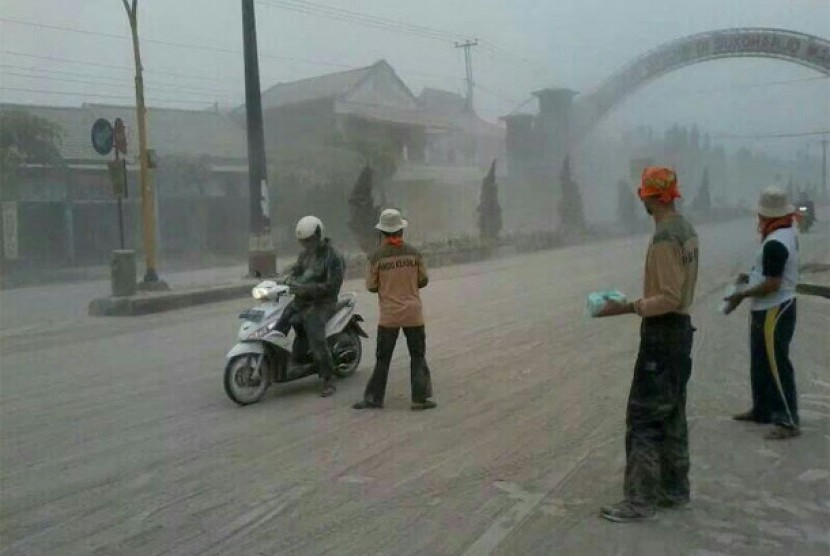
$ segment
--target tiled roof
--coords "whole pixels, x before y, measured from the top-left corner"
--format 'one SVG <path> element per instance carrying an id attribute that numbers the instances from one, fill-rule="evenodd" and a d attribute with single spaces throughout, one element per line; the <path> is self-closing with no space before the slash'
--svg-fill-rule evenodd
<path id="1" fill-rule="evenodd" d="M 263 109 L 280 107 L 281 106 L 331 98 L 336 98 L 346 94 L 370 74 L 377 65 L 387 63 L 381 61 L 374 65 L 362 68 L 329 74 L 287 83 L 279 83 L 271 87 L 262 93 L 262 103 Z"/>

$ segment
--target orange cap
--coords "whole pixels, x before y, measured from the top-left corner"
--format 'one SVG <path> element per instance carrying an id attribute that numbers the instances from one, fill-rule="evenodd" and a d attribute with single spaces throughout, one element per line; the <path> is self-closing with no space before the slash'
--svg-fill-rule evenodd
<path id="1" fill-rule="evenodd" d="M 658 197 L 660 202 L 666 204 L 681 196 L 679 189 L 677 175 L 673 169 L 666 167 L 648 167 L 643 170 L 641 184 L 638 194 L 641 199 L 652 197 Z"/>

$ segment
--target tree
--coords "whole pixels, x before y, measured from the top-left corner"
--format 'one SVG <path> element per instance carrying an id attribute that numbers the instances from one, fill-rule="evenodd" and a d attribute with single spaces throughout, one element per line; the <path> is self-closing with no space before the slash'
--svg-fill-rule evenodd
<path id="1" fill-rule="evenodd" d="M 480 203 L 478 207 L 478 222 L 480 238 L 486 242 L 492 242 L 497 240 L 502 229 L 503 224 L 502 217 L 502 210 L 498 198 L 498 188 L 495 177 L 496 167 L 496 160 L 493 160 L 489 171 L 483 180 L 480 195 Z"/>
<path id="2" fill-rule="evenodd" d="M 349 228 L 355 235 L 361 248 L 366 254 L 370 254 L 377 247 L 377 235 L 374 229 L 380 213 L 380 207 L 375 204 L 373 193 L 373 172 L 370 166 L 366 165 L 361 172 L 355 184 L 351 195 L 349 199 L 350 213 Z"/>
<path id="3" fill-rule="evenodd" d="M 59 125 L 20 109 L 0 110 L 0 183 L 2 187 L 0 194 L 1 198 L 13 200 L 17 198 L 17 168 L 24 163 L 31 163 L 52 165 L 62 163 L 62 158 L 59 149 L 63 135 L 62 129 Z"/>
<path id="4" fill-rule="evenodd" d="M 581 195 L 579 191 L 577 183 L 572 180 L 571 173 L 569 155 L 567 155 L 564 160 L 560 176 L 560 181 L 562 196 L 559 206 L 560 218 L 560 225 L 566 228 L 582 231 L 585 227 L 585 223 Z"/>
<path id="5" fill-rule="evenodd" d="M 709 170 L 706 166 L 703 173 L 702 182 L 695 199 L 692 205 L 692 209 L 699 214 L 708 216 L 711 212 L 711 193 L 709 179 Z"/>
<path id="6" fill-rule="evenodd" d="M 634 195 L 632 193 L 626 180 L 620 179 L 618 182 L 618 196 L 617 215 L 620 223 L 625 231 L 631 233 L 636 230 L 638 218 Z"/>
<path id="7" fill-rule="evenodd" d="M 328 141 L 329 146 L 347 149 L 360 154 L 363 158 L 366 165 L 373 167 L 373 176 L 380 185 L 392 177 L 397 172 L 400 155 L 390 141 L 375 139 L 363 136 L 353 135 L 345 137 L 341 134 L 337 134 Z"/>

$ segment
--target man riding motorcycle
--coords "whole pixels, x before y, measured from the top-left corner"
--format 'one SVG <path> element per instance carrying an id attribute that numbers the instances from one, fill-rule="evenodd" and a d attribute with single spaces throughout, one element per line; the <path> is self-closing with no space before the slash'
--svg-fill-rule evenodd
<path id="1" fill-rule="evenodd" d="M 331 396 L 336 390 L 333 382 L 334 366 L 326 338 L 326 323 L 335 314 L 338 297 L 344 279 L 345 265 L 344 259 L 325 236 L 323 221 L 314 216 L 305 216 L 296 225 L 296 236 L 303 249 L 296 264 L 289 272 L 286 282 L 294 295 L 294 299 L 274 328 L 286 335 L 293 324 L 297 333 L 292 351 L 295 364 L 305 364 L 303 357 L 310 351 L 319 375 L 323 382 L 321 397 Z"/>
<path id="2" fill-rule="evenodd" d="M 802 191 L 797 206 L 797 218 L 796 216 L 799 231 L 803 233 L 807 233 L 816 220 L 815 215 L 815 203 L 810 198 L 807 193 Z"/>

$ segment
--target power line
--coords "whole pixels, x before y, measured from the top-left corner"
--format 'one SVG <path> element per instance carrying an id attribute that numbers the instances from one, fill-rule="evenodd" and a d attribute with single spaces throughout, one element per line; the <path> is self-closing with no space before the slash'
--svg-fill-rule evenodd
<path id="1" fill-rule="evenodd" d="M 130 36 L 106 33 L 53 25 L 48 25 L 20 20 L 0 17 L 0 22 L 16 24 L 49 30 L 82 34 L 122 40 L 130 40 Z M 317 66 L 336 67 L 342 69 L 359 69 L 366 66 L 358 66 L 337 62 L 272 54 L 267 52 L 259 52 L 261 58 L 275 59 Z M 174 42 L 142 37 L 142 42 L 161 45 L 229 54 L 242 54 L 242 50 L 238 50 L 188 43 Z M 436 74 L 420 72 L 416 75 L 445 79 L 449 76 Z M 123 66 L 96 63 L 96 65 L 118 69 L 129 69 Z M 180 75 L 176 72 L 156 70 L 155 73 L 169 73 L 173 75 Z M 5 51 L 17 55 L 35 57 L 35 55 Z M 79 63 L 89 63 L 64 59 L 64 61 Z M 50 57 L 36 56 L 42 59 L 50 59 Z M 59 58 L 52 58 L 59 61 Z M 202 78 L 200 75 L 195 78 Z"/>
<path id="2" fill-rule="evenodd" d="M 498 99 L 511 104 L 516 104 L 517 100 L 510 98 L 506 96 L 502 93 L 498 92 L 483 86 L 479 83 L 474 83 L 475 87 L 479 90 L 485 92 Z"/>
<path id="3" fill-rule="evenodd" d="M 433 39 L 447 43 L 453 43 L 464 37 L 461 34 L 391 19 L 356 11 L 321 4 L 304 0 L 257 0 L 259 4 L 275 8 L 352 23 L 368 27 L 391 32 L 408 34 L 428 39 Z M 537 64 L 532 60 L 501 47 L 491 41 L 482 40 L 480 45 L 492 54 L 501 53 L 520 61 L 534 66 L 546 73 L 551 72 L 549 68 L 541 64 Z"/>
<path id="4" fill-rule="evenodd" d="M 428 29 L 433 36 L 441 34 L 443 40 L 452 40 L 453 34 L 420 26 L 368 15 L 300 0 L 259 0 L 263 4 L 290 3 L 303 4 L 305 10 L 314 15 L 325 15 L 320 11 L 328 9 L 338 12 L 345 12 L 343 16 L 355 16 L 350 21 L 356 23 L 362 23 L 357 19 L 377 20 L 378 24 L 386 25 L 386 30 L 398 31 L 407 26 L 411 32 L 419 33 Z M 48 30 L 66 32 L 122 40 L 129 40 L 130 36 L 74 28 L 56 25 L 50 25 L 15 19 L 0 17 L 0 22 L 15 24 Z M 10 55 L 50 61 L 73 63 L 118 70 L 133 71 L 133 67 L 52 56 L 44 56 L 9 50 L 1 51 Z M 168 46 L 232 54 L 242 54 L 239 50 L 188 43 L 167 41 L 143 37 L 142 42 Z M 335 62 L 276 55 L 267 53 L 260 53 L 261 57 L 292 61 L 314 65 L 337 67 L 347 69 L 358 69 L 364 66 L 356 66 Z M 160 69 L 149 69 L 147 73 L 154 73 L 214 81 L 222 80 L 199 75 L 182 73 L 174 70 Z M 414 76 L 438 79 L 456 79 L 455 76 L 421 72 L 406 72 Z M 479 86 L 481 90 L 503 100 L 510 102 L 505 96 L 486 88 Z M 494 44 L 488 42 L 490 49 L 496 48 Z"/>
<path id="5" fill-rule="evenodd" d="M 439 40 L 443 42 L 454 42 L 463 38 L 462 34 L 372 15 L 367 13 L 330 6 L 305 0 L 259 0 L 258 3 L 268 6 L 334 19 L 394 32 L 400 32 Z M 495 54 L 501 53 L 528 64 L 536 64 L 529 58 L 515 53 L 498 45 L 492 41 L 481 40 L 481 46 L 486 50 Z M 537 68 L 544 68 L 545 73 L 551 70 L 543 65 L 537 65 Z"/>
<path id="6" fill-rule="evenodd" d="M 100 63 L 86 60 L 29 54 L 16 51 L 0 50 L 0 54 L 6 54 L 39 60 L 75 64 L 134 72 L 134 67 Z M 227 79 L 206 76 L 179 72 L 174 70 L 157 69 L 153 68 L 146 68 L 145 72 L 154 76 L 155 74 L 172 76 L 182 78 L 225 83 Z M 438 80 L 456 79 L 451 75 L 404 71 L 407 75 Z M 34 71 L 46 71 L 75 76 L 87 76 L 87 74 L 42 68 L 25 68 Z M 200 88 L 200 90 L 217 92 L 219 89 L 208 89 Z M 23 66 L 15 66 L 8 64 L 7 66 L 23 70 Z M 361 66 L 350 67 L 350 69 L 360 69 Z M 173 84 L 164 80 L 163 84 Z M 96 75 L 90 77 L 105 77 Z M 184 86 L 181 90 L 187 90 Z M 232 91 L 230 88 L 224 91 Z"/>
<path id="7" fill-rule="evenodd" d="M 71 92 L 73 91 L 54 91 L 17 87 L 0 86 L 0 90 L 19 92 L 33 93 L 49 95 L 71 97 L 89 97 L 128 100 L 134 100 L 134 95 L 121 95 L 101 93 Z M 195 100 L 173 99 L 159 98 L 154 101 L 175 104 L 197 105 L 207 107 L 214 103 L 206 100 Z"/>
<path id="8" fill-rule="evenodd" d="M 129 36 L 73 28 L 61 26 L 43 24 L 21 20 L 0 17 L 0 22 L 58 31 L 122 40 L 132 40 Z M 219 53 L 241 55 L 243 51 L 234 49 L 189 43 L 177 42 L 148 38 L 142 38 L 140 42 L 187 49 L 207 51 Z M 307 64 L 355 69 L 355 66 L 333 62 L 270 54 L 261 52 L 259 55 L 264 58 L 277 59 Z"/>
<path id="9" fill-rule="evenodd" d="M 35 75 L 31 73 L 21 73 L 17 71 L 5 71 L 3 75 L 9 75 L 28 78 L 81 83 L 98 85 L 123 87 L 133 83 L 129 78 L 120 77 L 116 78 L 102 75 L 93 75 L 82 73 L 48 69 L 27 67 L 0 63 L 0 67 L 10 68 L 14 70 L 24 70 L 28 72 L 40 72 L 48 75 Z M 199 94 L 210 93 L 220 94 L 229 97 L 241 98 L 241 93 L 230 89 L 216 89 L 201 87 L 189 87 L 167 82 L 157 83 L 151 83 L 149 89 L 165 89 L 176 92 L 181 91 Z M 76 79 L 61 77 L 52 77 L 52 74 L 79 77 L 84 79 Z"/>
<path id="10" fill-rule="evenodd" d="M 357 24 L 363 26 L 398 33 L 407 34 L 449 43 L 461 37 L 461 35 L 432 28 L 355 11 L 302 0 L 259 0 L 257 3 L 265 6 Z"/>
<path id="11" fill-rule="evenodd" d="M 47 56 L 8 50 L 0 50 L 0 53 L 27 58 L 46 61 L 68 63 L 133 72 L 135 71 L 134 66 L 128 66 L 104 63 L 92 61 L 52 56 Z M 170 69 L 159 69 L 154 67 L 145 69 L 147 73 L 171 75 L 176 77 L 209 81 L 225 81 L 220 78 L 182 72 Z"/>
<path id="12" fill-rule="evenodd" d="M 532 58 L 521 55 L 506 49 L 492 42 L 493 41 L 482 40 L 481 42 L 483 47 L 491 52 L 496 54 L 501 53 L 516 60 L 534 67 L 537 71 L 541 71 L 543 73 L 551 73 L 552 69 L 546 64 L 540 63 Z"/>

